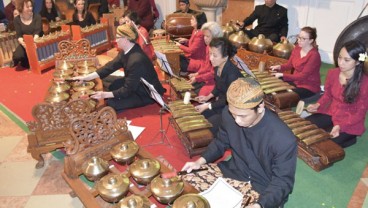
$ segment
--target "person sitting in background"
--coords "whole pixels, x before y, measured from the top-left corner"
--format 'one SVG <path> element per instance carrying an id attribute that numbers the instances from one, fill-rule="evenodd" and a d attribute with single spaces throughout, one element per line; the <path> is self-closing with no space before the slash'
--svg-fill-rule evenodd
<path id="1" fill-rule="evenodd" d="M 198 112 L 202 113 L 213 126 L 211 130 L 214 135 L 216 134 L 221 123 L 221 113 L 223 109 L 227 104 L 226 99 L 226 94 L 227 90 L 231 83 L 237 79 L 242 76 L 239 69 L 232 63 L 231 58 L 235 55 L 237 51 L 236 47 L 231 44 L 228 39 L 222 37 L 218 38 L 214 38 L 210 43 L 210 48 L 209 52 L 210 58 L 211 63 L 215 70 L 215 87 L 209 95 L 205 96 L 199 96 L 195 99 L 200 102 L 206 102 L 195 107 Z M 214 98 L 212 102 L 208 102 L 213 98 Z"/>
<path id="2" fill-rule="evenodd" d="M 176 44 L 184 53 L 184 55 L 180 55 L 180 68 L 181 72 L 194 72 L 198 71 L 198 68 L 194 67 L 193 64 L 196 61 L 204 61 L 205 59 L 205 54 L 204 52 L 206 47 L 202 31 L 200 29 L 205 22 L 199 22 L 200 20 L 199 15 L 192 15 L 190 22 L 191 22 L 191 26 L 194 28 L 192 32 L 191 36 L 189 40 L 185 38 L 178 38 Z"/>
<path id="3" fill-rule="evenodd" d="M 252 24 L 256 20 L 258 20 L 258 25 L 254 29 L 248 30 L 244 30 L 247 35 L 251 38 L 258 36 L 259 34 L 263 34 L 267 38 L 274 42 L 278 42 L 282 40 L 286 39 L 288 31 L 288 24 L 287 9 L 277 4 L 275 0 L 265 0 L 265 4 L 256 6 L 253 12 L 241 23 L 239 23 L 240 28 L 244 28 Z"/>
<path id="4" fill-rule="evenodd" d="M 56 5 L 53 0 L 43 0 L 42 8 L 41 9 L 40 13 L 41 17 L 42 17 L 46 18 L 49 22 L 54 21 L 59 21 L 62 19 L 59 16 L 59 12 Z"/>
<path id="5" fill-rule="evenodd" d="M 100 4 L 98 8 L 98 19 L 96 21 L 100 19 L 103 15 L 105 13 L 109 13 L 109 8 L 108 1 L 106 0 L 88 0 L 87 7 L 85 8 L 89 9 L 89 5 L 94 4 Z"/>
<path id="6" fill-rule="evenodd" d="M 320 92 L 320 87 L 321 83 L 320 76 L 321 59 L 316 42 L 317 34 L 315 28 L 308 27 L 304 27 L 299 34 L 298 39 L 298 45 L 294 48 L 288 61 L 286 64 L 280 65 L 271 66 L 270 68 L 276 78 L 281 78 L 285 81 L 297 87 L 292 90 L 299 95 L 300 99 L 304 99 L 312 96 Z M 294 69 L 293 74 L 287 73 L 273 72 L 276 71 L 281 71 L 290 70 Z"/>
<path id="7" fill-rule="evenodd" d="M 203 22 L 203 23 L 207 22 L 206 14 L 203 12 L 197 11 L 190 9 L 190 4 L 189 0 L 179 0 L 179 10 L 178 10 L 173 13 L 186 13 L 190 14 L 199 15 L 199 19 L 198 22 Z"/>
<path id="8" fill-rule="evenodd" d="M 116 40 L 118 48 L 122 49 L 118 56 L 97 71 L 87 75 L 74 77 L 75 80 L 83 80 L 87 81 L 99 78 L 103 79 L 104 89 L 107 91 L 99 91 L 92 95 L 91 97 L 95 99 L 107 99 L 107 105 L 112 107 L 117 111 L 119 111 L 131 108 L 141 107 L 155 102 L 150 96 L 140 79 L 143 78 L 153 86 L 161 96 L 166 91 L 162 86 L 158 78 L 157 74 L 151 61 L 143 51 L 138 44 L 135 43 L 138 36 L 137 31 L 128 24 L 125 24 L 117 27 Z M 125 69 L 124 70 L 125 77 L 113 76 L 108 76 L 121 68 Z"/>
<path id="9" fill-rule="evenodd" d="M 42 35 L 42 31 L 41 16 L 33 13 L 33 0 L 18 0 L 17 3 L 17 10 L 20 14 L 14 18 L 14 25 L 17 39 L 19 44 L 13 53 L 12 61 L 14 66 L 16 66 L 19 64 L 24 68 L 29 69 L 29 63 L 27 55 L 25 48 L 26 46 L 22 35 L 32 35 L 36 39 Z"/>
<path id="10" fill-rule="evenodd" d="M 149 32 L 154 26 L 155 21 L 159 18 L 159 11 L 158 11 L 154 0 L 128 0 L 127 3 L 127 8 L 128 10 L 137 12 L 138 15 L 141 21 L 141 26 L 143 26 Z"/>
<path id="11" fill-rule="evenodd" d="M 125 24 L 129 24 L 131 27 L 135 27 L 138 33 L 138 37 L 137 42 L 145 53 L 150 59 L 152 62 L 156 57 L 154 51 L 154 49 L 151 43 L 149 35 L 146 29 L 140 25 L 140 20 L 137 13 L 133 11 L 129 11 L 129 10 L 125 12 L 123 18 L 124 18 L 124 22 Z"/>
<path id="12" fill-rule="evenodd" d="M 85 6 L 85 1 L 83 0 L 74 0 L 74 2 L 75 10 L 72 18 L 73 20 L 73 24 L 78 25 L 82 28 L 88 26 L 95 24 L 96 24 L 96 21 L 91 13 L 88 11 L 87 10 Z"/>
<path id="13" fill-rule="evenodd" d="M 260 85 L 255 79 L 249 77 L 236 79 L 229 87 L 226 94 L 229 105 L 225 107 L 222 113 L 222 123 L 219 132 L 211 142 L 199 159 L 193 162 L 188 162 L 183 166 L 182 170 L 189 173 L 204 166 L 209 170 L 183 176 L 183 180 L 187 181 L 200 191 L 205 191 L 201 187 L 208 187 L 219 177 L 223 177 L 226 181 L 243 194 L 244 198 L 242 206 L 247 208 L 276 207 L 283 207 L 293 189 L 295 178 L 297 155 L 297 143 L 294 135 L 289 128 L 277 115 L 266 108 L 263 99 L 264 94 Z M 226 150 L 231 150 L 232 156 L 229 160 L 222 161 L 216 164 L 213 163 L 222 157 Z M 259 194 L 254 194 L 250 193 L 250 189 L 254 189 Z M 246 200 L 251 196 L 253 197 L 251 204 Z"/>
<path id="14" fill-rule="evenodd" d="M 366 46 L 358 40 L 353 40 L 345 43 L 341 49 L 338 58 L 338 68 L 335 68 L 328 71 L 324 89 L 324 93 L 317 103 L 309 105 L 306 109 L 313 114 L 305 118 L 318 126 L 318 127 L 330 132 L 333 141 L 344 148 L 352 145 L 356 143 L 356 137 L 362 135 L 365 131 L 364 124 L 368 107 L 367 96 L 368 98 L 368 76 L 363 73 L 364 63 L 366 63 L 368 58 L 367 57 Z"/>
<path id="15" fill-rule="evenodd" d="M 191 64 L 193 68 L 197 68 L 199 70 L 195 73 L 191 73 L 188 75 L 189 79 L 189 83 L 193 85 L 195 88 L 196 93 L 200 96 L 207 96 L 211 93 L 214 88 L 215 84 L 214 73 L 214 69 L 211 63 L 210 58 L 209 52 L 210 48 L 210 43 L 214 37 L 215 38 L 222 37 L 223 35 L 222 29 L 220 25 L 216 22 L 208 22 L 203 25 L 201 29 L 204 37 L 204 41 L 206 45 L 205 54 L 205 60 L 192 60 Z M 192 70 L 195 71 L 197 70 Z"/>

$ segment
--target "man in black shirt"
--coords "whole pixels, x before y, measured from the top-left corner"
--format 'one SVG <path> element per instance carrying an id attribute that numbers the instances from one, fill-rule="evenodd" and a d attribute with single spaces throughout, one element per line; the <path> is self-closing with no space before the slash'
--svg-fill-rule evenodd
<path id="1" fill-rule="evenodd" d="M 240 27 L 244 28 L 245 27 L 252 24 L 256 20 L 258 20 L 258 25 L 253 29 L 249 30 L 245 30 L 245 33 L 251 38 L 252 38 L 261 34 L 265 35 L 265 37 L 270 39 L 274 42 L 278 42 L 281 40 L 286 39 L 288 31 L 288 24 L 287 9 L 277 4 L 275 0 L 265 0 L 265 4 L 256 6 L 254 11 L 241 23 L 239 23 Z"/>
<path id="2" fill-rule="evenodd" d="M 293 188 L 296 168 L 297 148 L 297 143 L 296 138 L 288 127 L 276 114 L 265 108 L 263 100 L 263 92 L 259 83 L 252 78 L 240 78 L 233 82 L 228 89 L 227 94 L 227 99 L 229 106 L 224 108 L 222 115 L 222 124 L 216 137 L 210 144 L 200 158 L 193 162 L 186 163 L 182 169 L 188 172 L 199 168 L 207 163 L 213 163 L 217 160 L 222 157 L 226 150 L 231 150 L 232 158 L 226 161 L 222 161 L 217 164 L 224 178 L 230 178 L 237 181 L 241 181 L 250 182 L 253 189 L 259 193 L 259 198 L 257 202 L 247 206 L 247 208 L 274 207 L 282 207 L 287 200 Z M 211 174 L 202 173 L 202 176 Z"/>
<path id="3" fill-rule="evenodd" d="M 197 11 L 190 9 L 190 4 L 189 0 L 179 0 L 179 10 L 178 10 L 173 13 L 183 13 L 194 14 L 198 14 L 200 15 L 198 23 L 199 22 L 207 22 L 206 14 L 204 12 L 198 11 Z"/>

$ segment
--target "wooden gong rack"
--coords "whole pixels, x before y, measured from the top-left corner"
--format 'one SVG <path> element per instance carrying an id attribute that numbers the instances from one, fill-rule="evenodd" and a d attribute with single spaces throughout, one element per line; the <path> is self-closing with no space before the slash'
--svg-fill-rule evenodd
<path id="1" fill-rule="evenodd" d="M 83 172 L 82 167 L 83 163 L 95 155 L 111 163 L 112 158 L 110 154 L 111 149 L 123 141 L 129 140 L 133 140 L 132 134 L 128 129 L 127 124 L 125 119 L 116 119 L 116 112 L 110 107 L 104 107 L 95 114 L 81 119 L 76 119 L 71 122 L 70 130 L 73 138 L 64 143 L 65 149 L 67 155 L 64 160 L 64 172 L 62 172 L 62 176 L 71 188 L 73 191 L 73 195 L 75 194 L 87 208 L 96 208 L 108 206 L 110 203 L 102 201 L 98 197 L 98 193 L 96 189 L 87 187 L 85 183 L 79 177 Z M 152 195 L 148 184 L 143 190 L 137 187 L 134 182 L 130 184 L 129 193 L 149 197 Z M 141 148 L 136 157 L 138 159 L 149 158 L 153 158 L 151 154 Z M 110 172 L 120 174 L 125 172 L 129 178 L 128 170 L 122 172 L 113 165 L 110 165 Z M 185 184 L 184 193 L 188 193 L 199 192 L 188 184 Z M 160 161 L 161 169 L 161 173 L 171 172 L 173 171 Z"/>

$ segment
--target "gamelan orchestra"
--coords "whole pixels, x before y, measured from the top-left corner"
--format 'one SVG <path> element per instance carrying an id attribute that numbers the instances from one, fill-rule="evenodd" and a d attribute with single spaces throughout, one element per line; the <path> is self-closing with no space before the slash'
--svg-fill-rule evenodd
<path id="1" fill-rule="evenodd" d="M 198 1 L 180 0 L 176 2 L 176 10 L 163 15 L 161 1 L 147 0 L 54 0 L 11 0 L 1 15 L 1 65 L 40 74 L 51 68 L 53 76 L 43 102 L 34 106 L 32 112 L 34 121 L 28 122 L 28 151 L 37 162 L 36 168 L 44 168 L 44 154 L 59 148 L 65 152 L 63 178 L 86 207 L 118 207 L 141 208 L 170 206 L 176 208 L 217 207 L 205 193 L 220 179 L 242 195 L 235 207 L 257 208 L 284 207 L 294 187 L 297 157 L 315 171 L 322 171 L 345 158 L 345 149 L 355 144 L 364 132 L 368 102 L 368 77 L 367 32 L 360 29 L 368 23 L 368 16 L 362 16 L 346 27 L 337 39 L 333 51 L 335 67 L 328 70 L 325 80 L 321 80 L 322 51 L 319 47 L 317 28 L 313 25 L 299 25 L 298 34 L 290 34 L 290 10 L 275 0 L 265 0 L 248 11 L 236 14 L 239 20 L 222 21 L 201 10 L 201 6 L 224 8 L 224 17 L 230 6 L 228 1 Z M 164 133 L 163 120 L 174 130 L 187 156 L 180 170 L 176 171 L 171 165 L 155 158 L 139 140 L 135 141 L 124 116 L 119 116 L 135 108 L 143 108 L 152 105 L 160 107 L 160 133 Z M 81 175 L 94 184 L 91 190 L 85 187 Z M 162 135 L 163 149 L 173 147 Z M 39 3 L 40 11 L 35 11 Z"/>

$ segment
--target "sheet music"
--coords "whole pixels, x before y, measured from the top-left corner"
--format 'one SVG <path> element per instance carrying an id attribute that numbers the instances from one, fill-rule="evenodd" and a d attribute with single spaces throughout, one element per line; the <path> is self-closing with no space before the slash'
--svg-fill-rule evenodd
<path id="1" fill-rule="evenodd" d="M 243 200 L 243 196 L 239 191 L 235 189 L 222 178 L 220 176 L 211 187 L 205 191 L 200 193 L 200 195 L 201 195 L 207 199 L 210 204 L 210 208 L 241 208 L 242 200 Z"/>
<path id="2" fill-rule="evenodd" d="M 242 59 L 240 59 L 236 54 L 233 58 L 236 62 L 237 63 L 237 67 L 238 67 L 243 70 L 249 75 L 253 77 L 255 77 L 255 76 L 248 67 Z"/>
<path id="3" fill-rule="evenodd" d="M 162 97 L 157 91 L 154 87 L 153 85 L 148 82 L 143 78 L 140 78 L 142 82 L 146 85 L 149 90 L 149 93 L 151 97 L 152 98 L 164 108 L 168 110 L 168 108 L 164 101 L 163 101 Z"/>
<path id="4" fill-rule="evenodd" d="M 174 74 L 172 69 L 171 68 L 170 64 L 167 59 L 166 55 L 158 51 L 155 51 L 156 56 L 159 61 L 160 68 L 170 75 L 171 76 L 177 77 L 178 76 Z"/>

